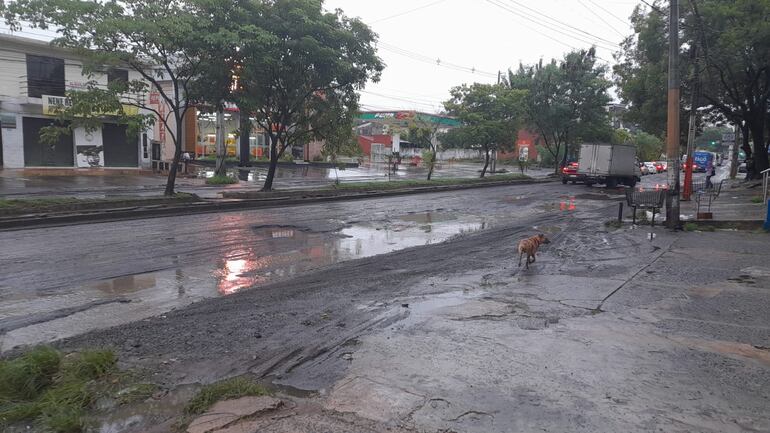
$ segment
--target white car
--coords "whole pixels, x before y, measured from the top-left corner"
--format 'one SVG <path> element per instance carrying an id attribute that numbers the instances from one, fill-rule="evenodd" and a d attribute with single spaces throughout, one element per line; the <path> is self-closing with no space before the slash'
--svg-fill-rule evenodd
<path id="1" fill-rule="evenodd" d="M 652 162 L 644 162 L 644 165 L 647 167 L 650 174 L 657 174 L 658 172 L 658 171 L 654 163 Z"/>

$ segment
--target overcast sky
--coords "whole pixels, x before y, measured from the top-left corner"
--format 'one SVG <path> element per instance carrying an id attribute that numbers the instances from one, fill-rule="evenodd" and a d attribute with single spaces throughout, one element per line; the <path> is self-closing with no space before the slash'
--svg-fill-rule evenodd
<path id="1" fill-rule="evenodd" d="M 448 97 L 449 88 L 463 83 L 496 81 L 497 71 L 519 66 L 519 62 L 533 63 L 541 59 L 559 58 L 573 48 L 588 48 L 594 43 L 599 46 L 598 56 L 611 62 L 617 46 L 631 31 L 628 19 L 638 1 L 628 0 L 325 0 L 326 9 L 340 8 L 349 16 L 358 17 L 370 25 L 379 36 L 379 55 L 387 65 L 380 82 L 369 84 L 360 97 L 364 109 L 413 109 L 436 112 Z M 440 58 L 442 66 L 435 64 Z"/>
<path id="2" fill-rule="evenodd" d="M 379 36 L 379 54 L 386 64 L 380 83 L 370 83 L 361 94 L 362 109 L 367 110 L 415 109 L 420 111 L 437 112 L 448 97 L 449 88 L 465 83 L 480 82 L 494 83 L 497 79 L 497 72 L 517 67 L 519 62 L 534 63 L 542 59 L 559 58 L 573 48 L 587 48 L 594 44 L 598 45 L 598 56 L 611 63 L 617 46 L 631 31 L 628 19 L 634 7 L 640 0 L 325 0 L 325 7 L 330 10 L 340 7 L 348 16 L 358 17 L 370 25 Z M 52 32 L 27 29 L 18 35 L 50 40 Z M 0 32 L 7 32 L 7 27 L 0 23 Z"/>

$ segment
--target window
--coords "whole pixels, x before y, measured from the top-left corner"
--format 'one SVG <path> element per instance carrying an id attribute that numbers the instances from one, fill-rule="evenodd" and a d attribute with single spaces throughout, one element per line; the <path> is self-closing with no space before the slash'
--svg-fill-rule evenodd
<path id="1" fill-rule="evenodd" d="M 50 57 L 31 55 L 26 55 L 27 77 L 27 86 L 28 96 L 38 98 L 44 95 L 61 96 L 65 96 L 65 81 L 64 60 Z"/>
<path id="2" fill-rule="evenodd" d="M 127 84 L 128 80 L 128 70 L 120 69 L 112 69 L 107 72 L 108 81 L 108 85 L 116 81 L 121 81 Z"/>

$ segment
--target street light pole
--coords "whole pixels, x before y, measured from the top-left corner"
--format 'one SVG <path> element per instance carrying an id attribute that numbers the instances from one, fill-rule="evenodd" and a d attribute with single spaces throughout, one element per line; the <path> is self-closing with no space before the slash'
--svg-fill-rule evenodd
<path id="1" fill-rule="evenodd" d="M 679 64 L 679 0 L 670 0 L 669 33 L 669 60 L 668 85 L 667 145 L 668 177 L 669 191 L 667 198 L 667 226 L 672 229 L 678 228 L 680 224 L 680 211 L 679 182 L 680 172 L 679 168 L 680 126 L 680 88 L 678 68 Z"/>

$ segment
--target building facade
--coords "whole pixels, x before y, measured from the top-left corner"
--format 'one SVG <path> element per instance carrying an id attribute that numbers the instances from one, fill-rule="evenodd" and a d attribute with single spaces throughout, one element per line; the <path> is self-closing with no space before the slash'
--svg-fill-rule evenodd
<path id="1" fill-rule="evenodd" d="M 128 134 L 125 125 L 120 125 L 105 116 L 100 127 L 92 133 L 78 127 L 70 134 L 62 135 L 54 146 L 40 140 L 40 131 L 44 127 L 54 124 L 56 107 L 67 103 L 65 92 L 84 89 L 89 81 L 96 81 L 99 86 L 106 86 L 113 80 L 130 80 L 141 79 L 137 72 L 126 69 L 113 69 L 89 77 L 83 74 L 81 60 L 70 51 L 52 46 L 45 41 L 0 34 L 0 165 L 4 168 L 47 168 L 98 169 L 109 168 L 136 169 L 150 166 L 151 154 L 150 144 L 153 139 L 154 130 L 148 130 L 133 136 Z M 134 107 L 123 106 L 126 111 L 140 112 Z"/>

